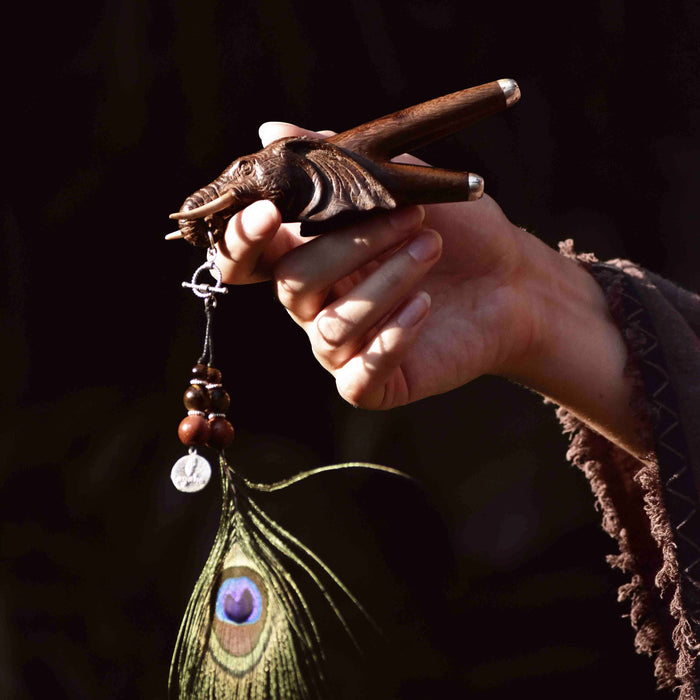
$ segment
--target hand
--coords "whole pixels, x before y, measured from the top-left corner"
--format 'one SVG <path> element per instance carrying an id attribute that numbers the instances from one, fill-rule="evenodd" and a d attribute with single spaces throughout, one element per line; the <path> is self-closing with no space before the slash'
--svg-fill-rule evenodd
<path id="1" fill-rule="evenodd" d="M 591 425 L 626 447 L 635 443 L 633 423 L 628 407 L 630 388 L 622 373 L 627 348 L 609 314 L 602 292 L 585 270 L 511 223 L 488 195 L 475 202 L 412 207 L 373 216 L 365 222 L 308 240 L 300 237 L 297 225 L 281 225 L 279 213 L 270 202 L 256 202 L 231 220 L 217 260 L 227 283 L 249 283 L 273 277 L 280 301 L 309 336 L 314 354 L 322 365 L 334 375 L 339 393 L 352 404 L 368 409 L 387 409 L 455 388 L 483 374 L 497 374 L 515 379 L 574 411 Z M 295 134 L 315 134 L 290 125 L 271 123 L 260 128 L 263 143 Z M 405 162 L 422 162 L 405 155 Z"/>
<path id="2" fill-rule="evenodd" d="M 541 319 L 536 316 L 537 307 L 528 298 L 523 271 L 523 245 L 529 235 L 511 224 L 488 196 L 477 202 L 409 208 L 389 214 L 375 216 L 365 223 L 308 241 L 300 237 L 296 226 L 280 225 L 279 214 L 269 202 L 257 202 L 231 221 L 218 261 L 227 283 L 246 283 L 274 275 L 279 297 L 297 323 L 308 332 L 317 359 L 336 376 L 339 392 L 350 402 L 368 408 L 388 408 L 451 389 L 485 373 L 505 373 L 512 370 L 538 337 Z M 265 125 L 262 134 L 265 143 L 290 134 L 308 133 L 287 125 Z"/>

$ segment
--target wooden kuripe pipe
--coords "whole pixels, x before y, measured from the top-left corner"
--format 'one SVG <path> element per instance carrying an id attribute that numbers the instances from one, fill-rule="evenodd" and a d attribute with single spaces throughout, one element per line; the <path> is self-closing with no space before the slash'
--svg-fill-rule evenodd
<path id="1" fill-rule="evenodd" d="M 196 245 L 208 245 L 222 236 L 228 219 L 253 201 L 268 198 L 276 204 L 285 222 L 302 221 L 302 235 L 317 235 L 378 209 L 387 210 L 406 205 L 479 199 L 483 192 L 483 180 L 475 174 L 430 167 L 392 163 L 391 158 L 458 131 L 517 102 L 521 93 L 514 80 L 504 79 L 444 96 L 401 110 L 325 139 L 294 137 L 279 139 L 257 153 L 237 159 L 214 181 L 187 198 L 179 212 L 170 216 L 179 221 L 180 233 L 170 234 L 167 238 L 184 237 Z"/>
<path id="2" fill-rule="evenodd" d="M 376 160 L 388 160 L 404 152 L 409 152 L 463 129 L 516 103 L 520 97 L 520 90 L 514 80 L 504 79 L 445 95 L 404 109 L 358 126 L 329 138 L 329 142 Z"/>

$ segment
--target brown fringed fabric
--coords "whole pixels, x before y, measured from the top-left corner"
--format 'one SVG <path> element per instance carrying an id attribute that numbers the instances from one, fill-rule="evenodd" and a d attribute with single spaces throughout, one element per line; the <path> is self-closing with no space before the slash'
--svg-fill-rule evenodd
<path id="1" fill-rule="evenodd" d="M 637 388 L 632 406 L 644 441 L 651 447 L 648 458 L 641 461 L 605 439 L 561 407 L 556 412 L 571 440 L 567 457 L 586 474 L 603 515 L 603 528 L 618 541 L 620 552 L 608 561 L 632 577 L 619 591 L 619 600 L 631 602 L 630 618 L 636 633 L 636 650 L 654 657 L 656 678 L 660 688 L 677 688 L 680 700 L 694 700 L 700 696 L 700 662 L 698 658 L 700 631 L 700 516 L 698 498 L 700 479 L 700 390 L 700 342 L 697 335 L 700 324 L 700 298 L 623 260 L 600 263 L 590 254 L 576 256 L 571 240 L 559 245 L 561 253 L 578 260 L 592 274 L 606 294 L 611 312 L 629 346 L 627 372 Z"/>

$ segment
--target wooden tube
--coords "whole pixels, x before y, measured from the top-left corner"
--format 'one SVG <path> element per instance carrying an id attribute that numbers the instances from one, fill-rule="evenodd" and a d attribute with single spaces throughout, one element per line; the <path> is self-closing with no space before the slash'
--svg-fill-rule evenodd
<path id="1" fill-rule="evenodd" d="M 361 125 L 329 138 L 328 142 L 374 159 L 382 160 L 392 158 L 403 152 L 410 151 L 462 129 L 515 103 L 519 94 L 507 88 L 511 85 L 516 85 L 513 81 L 501 80 L 456 92 L 415 105 Z"/>

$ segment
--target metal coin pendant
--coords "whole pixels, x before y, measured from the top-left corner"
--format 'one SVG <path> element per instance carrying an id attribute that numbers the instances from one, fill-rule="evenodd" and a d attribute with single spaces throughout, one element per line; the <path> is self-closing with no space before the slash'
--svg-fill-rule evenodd
<path id="1" fill-rule="evenodd" d="M 171 479 L 175 487 L 182 492 L 195 492 L 204 488 L 208 483 L 211 477 L 211 467 L 209 463 L 206 459 L 195 452 L 191 452 L 177 460 L 173 466 L 171 472 Z"/>

